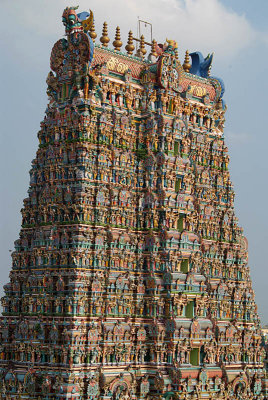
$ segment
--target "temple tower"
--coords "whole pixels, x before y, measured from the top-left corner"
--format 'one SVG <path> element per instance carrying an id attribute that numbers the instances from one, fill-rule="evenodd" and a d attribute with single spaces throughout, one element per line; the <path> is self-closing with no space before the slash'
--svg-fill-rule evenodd
<path id="1" fill-rule="evenodd" d="M 22 227 L 12 255 L 13 265 L 2 302 L 0 368 L 0 399 L 114 400 L 169 399 L 266 399 L 265 377 L 259 321 L 247 264 L 247 243 L 234 212 L 234 193 L 228 169 L 229 158 L 223 135 L 225 107 L 223 98 L 224 85 L 221 79 L 209 75 L 213 57 L 203 58 L 202 53 L 186 53 L 183 65 L 179 60 L 177 43 L 171 39 L 162 45 L 129 35 L 125 54 L 122 50 L 120 27 L 116 27 L 115 40 L 110 40 L 108 24 L 104 23 L 101 44 L 97 44 L 92 11 L 77 14 L 75 8 L 67 6 L 62 16 L 68 38 L 57 41 L 51 52 L 51 68 L 47 80 L 49 102 L 38 135 L 40 144 L 30 171 L 30 187 L 22 209 Z M 115 49 L 107 47 L 110 41 Z"/>

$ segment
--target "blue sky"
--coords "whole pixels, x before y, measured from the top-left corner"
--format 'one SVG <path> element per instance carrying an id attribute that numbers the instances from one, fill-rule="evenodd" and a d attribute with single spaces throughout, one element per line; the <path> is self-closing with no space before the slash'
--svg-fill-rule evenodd
<path id="1" fill-rule="evenodd" d="M 108 21 L 109 34 L 112 42 L 116 25 L 120 25 L 124 46 L 126 43 L 128 30 L 136 31 L 137 23 L 137 16 L 153 24 L 153 35 L 159 43 L 164 42 L 167 37 L 178 41 L 180 58 L 183 62 L 185 49 L 192 51 L 199 50 L 205 54 L 214 51 L 212 74 L 220 77 L 225 81 L 226 89 L 225 97 L 228 107 L 226 118 L 225 136 L 231 158 L 230 171 L 236 194 L 235 207 L 239 221 L 249 242 L 249 263 L 259 311 L 263 324 L 268 323 L 267 293 L 268 287 L 268 274 L 266 248 L 268 242 L 267 227 L 268 220 L 267 203 L 267 162 L 268 134 L 267 130 L 268 58 L 268 0 L 95 0 L 74 1 L 70 3 L 63 0 L 28 0 L 24 2 L 20 0 L 1 0 L 2 19 L 0 80 L 1 155 L 0 159 L 1 171 L 1 235 L 0 250 L 1 254 L 0 277 L 1 288 L 8 280 L 8 275 L 11 268 L 11 260 L 9 250 L 13 250 L 13 243 L 18 237 L 21 220 L 20 212 L 29 184 L 29 176 L 28 172 L 38 146 L 37 135 L 46 105 L 46 78 L 49 71 L 49 59 L 52 46 L 64 33 L 61 17 L 64 6 L 80 4 L 80 11 L 92 9 L 95 15 L 96 30 L 100 38 L 102 22 Z"/>

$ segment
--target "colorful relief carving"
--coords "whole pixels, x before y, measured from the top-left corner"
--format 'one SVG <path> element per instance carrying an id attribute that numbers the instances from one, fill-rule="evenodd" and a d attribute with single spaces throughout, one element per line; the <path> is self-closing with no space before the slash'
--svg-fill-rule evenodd
<path id="1" fill-rule="evenodd" d="M 267 399 L 260 326 L 248 266 L 247 243 L 234 211 L 234 192 L 228 168 L 229 157 L 223 134 L 225 109 L 221 82 L 207 74 L 212 59 L 199 57 L 191 74 L 188 53 L 183 68 L 178 58 L 176 41 L 168 40 L 165 46 L 153 44 L 149 60 L 144 59 L 144 46 L 134 57 L 132 48 L 133 36 L 129 34 L 128 55 L 119 52 L 120 32 L 118 27 L 115 51 L 107 48 L 107 23 L 104 30 L 101 47 L 92 42 L 96 37 L 92 12 L 76 14 L 75 8 L 67 8 L 62 16 L 68 38 L 59 40 L 52 49 L 51 70 L 47 78 L 49 102 L 38 134 L 39 146 L 30 171 L 30 187 L 22 209 L 22 228 L 12 256 L 13 265 L 2 302 L 3 314 L 0 320 L 0 399 L 74 399 L 78 400 L 199 399 Z"/>

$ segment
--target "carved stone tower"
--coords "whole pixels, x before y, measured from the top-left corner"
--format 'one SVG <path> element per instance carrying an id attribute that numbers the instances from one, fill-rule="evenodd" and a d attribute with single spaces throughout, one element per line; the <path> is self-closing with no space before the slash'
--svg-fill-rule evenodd
<path id="1" fill-rule="evenodd" d="M 171 39 L 162 46 L 153 41 L 147 58 L 148 42 L 129 33 L 126 54 L 121 51 L 122 44 L 120 30 L 117 26 L 113 49 L 109 49 L 108 24 L 104 23 L 100 46 L 95 44 L 96 36 L 92 12 L 76 14 L 75 8 L 67 7 L 62 15 L 68 39 L 61 39 L 54 45 L 51 55 L 51 71 L 47 77 L 49 103 L 38 135 L 40 143 L 30 173 L 30 187 L 22 209 L 22 227 L 12 255 L 13 265 L 2 302 L 0 365 L 0 399 L 114 400 L 169 399 L 266 399 L 260 328 L 247 263 L 247 244 L 234 212 L 234 193 L 228 170 L 229 157 L 223 134 L 225 106 L 223 99 L 224 87 L 222 80 L 209 75 L 212 57 L 203 58 L 201 53 L 186 54 L 183 66 L 178 59 L 177 43 Z M 138 48 L 134 54 L 136 40 Z"/>

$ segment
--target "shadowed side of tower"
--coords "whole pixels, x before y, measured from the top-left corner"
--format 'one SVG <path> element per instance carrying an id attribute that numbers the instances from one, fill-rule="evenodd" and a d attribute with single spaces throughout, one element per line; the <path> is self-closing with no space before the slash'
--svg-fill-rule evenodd
<path id="1" fill-rule="evenodd" d="M 205 58 L 198 52 L 186 55 L 182 66 L 178 58 L 177 42 L 168 39 L 165 44 L 148 43 L 143 36 L 135 39 L 130 31 L 125 55 L 121 50 L 122 44 L 119 26 L 116 30 L 113 50 L 109 48 L 108 24 L 104 23 L 100 46 L 96 44 L 93 12 L 77 14 L 75 7 L 67 7 L 62 16 L 68 38 L 57 41 L 51 52 L 51 68 L 47 80 L 49 102 L 38 135 L 40 144 L 30 172 L 30 187 L 22 209 L 22 228 L 12 256 L 13 264 L 2 302 L 0 368 L 1 399 L 139 400 L 144 399 L 265 399 L 266 386 L 259 322 L 247 264 L 247 244 L 234 212 L 234 193 L 228 169 L 229 158 L 223 135 L 225 107 L 223 99 L 224 85 L 220 78 L 210 76 L 212 56 Z M 139 48 L 134 56 L 134 40 Z M 148 46 L 151 54 L 145 58 Z"/>

